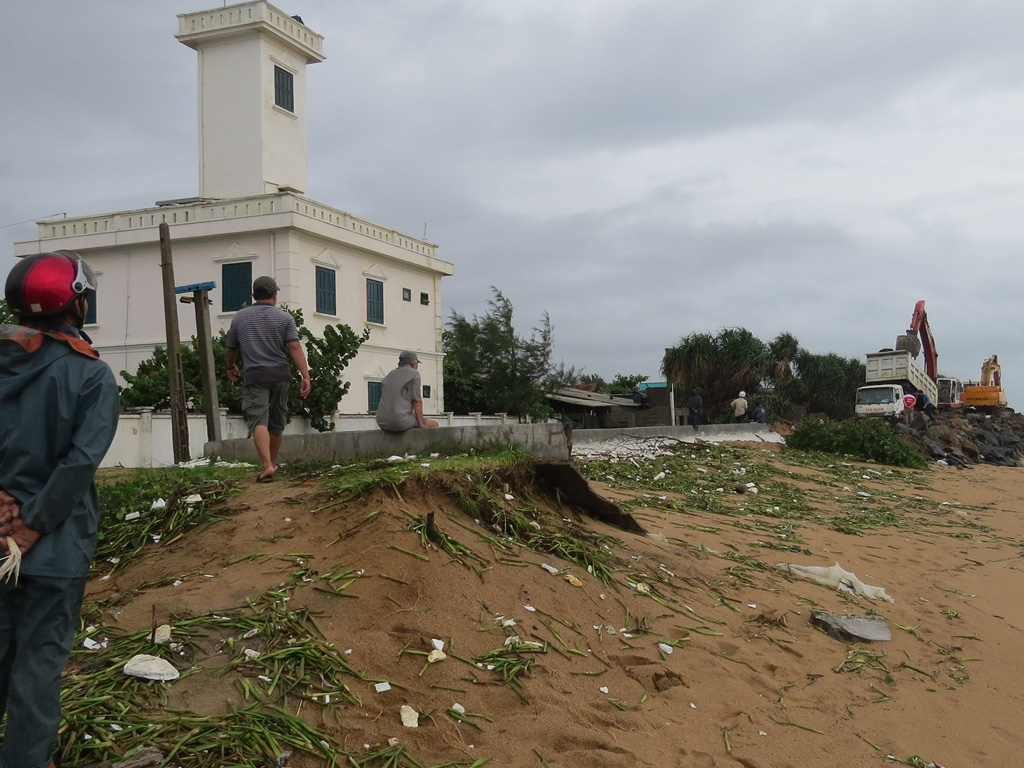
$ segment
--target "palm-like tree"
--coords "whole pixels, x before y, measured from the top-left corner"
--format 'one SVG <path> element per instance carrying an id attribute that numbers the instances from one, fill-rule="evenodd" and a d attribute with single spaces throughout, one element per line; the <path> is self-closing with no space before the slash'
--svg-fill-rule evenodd
<path id="1" fill-rule="evenodd" d="M 694 333 L 682 338 L 676 346 L 666 350 L 661 373 L 681 391 L 700 390 L 708 413 L 720 410 L 741 391 L 754 392 L 769 375 L 770 349 L 745 328 L 726 328 L 716 333 Z"/>

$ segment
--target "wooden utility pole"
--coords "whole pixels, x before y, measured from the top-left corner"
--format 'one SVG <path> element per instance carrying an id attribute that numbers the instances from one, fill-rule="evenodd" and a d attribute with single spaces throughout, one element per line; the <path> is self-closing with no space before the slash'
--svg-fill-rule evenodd
<path id="1" fill-rule="evenodd" d="M 161 261 L 168 363 L 173 452 L 175 463 L 179 464 L 190 459 L 187 417 L 185 405 L 183 376 L 175 285 L 168 223 L 162 222 L 159 226 Z"/>
<path id="2" fill-rule="evenodd" d="M 216 380 L 216 372 L 212 341 L 212 328 L 209 310 L 211 302 L 208 296 L 208 291 L 216 287 L 215 281 L 175 288 L 178 294 L 192 292 L 192 298 L 184 296 L 179 300 L 183 303 L 194 303 L 195 307 L 197 335 L 206 412 L 208 441 L 219 441 L 221 437 L 221 426 L 219 410 L 219 399 Z"/>

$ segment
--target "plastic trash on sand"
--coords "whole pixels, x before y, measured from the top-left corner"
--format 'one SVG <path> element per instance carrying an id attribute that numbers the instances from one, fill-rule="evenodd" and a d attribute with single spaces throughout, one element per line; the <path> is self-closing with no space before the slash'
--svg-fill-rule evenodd
<path id="1" fill-rule="evenodd" d="M 414 728 L 418 727 L 418 719 L 419 715 L 415 709 L 408 705 L 402 705 L 400 709 L 400 715 L 403 726 L 410 728 Z"/>
<path id="2" fill-rule="evenodd" d="M 883 616 L 838 616 L 817 612 L 811 615 L 811 623 L 822 629 L 833 638 L 845 642 L 856 642 L 862 640 L 877 642 L 891 641 L 891 630 Z"/>
<path id="3" fill-rule="evenodd" d="M 776 567 L 790 574 L 815 581 L 820 584 L 833 587 L 845 593 L 893 603 L 894 599 L 888 596 L 883 588 L 866 584 L 857 578 L 855 574 L 844 569 L 836 562 L 832 567 L 810 566 L 802 566 L 793 564 L 779 563 Z"/>
<path id="4" fill-rule="evenodd" d="M 135 656 L 126 663 L 123 669 L 124 674 L 151 680 L 162 681 L 169 681 L 179 678 L 179 672 L 168 662 L 155 656 L 144 654 L 140 654 Z"/>

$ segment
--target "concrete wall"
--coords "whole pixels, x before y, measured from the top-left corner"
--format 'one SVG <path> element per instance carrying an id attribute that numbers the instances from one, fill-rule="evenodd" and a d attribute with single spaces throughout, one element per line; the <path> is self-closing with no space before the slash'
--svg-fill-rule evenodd
<path id="1" fill-rule="evenodd" d="M 155 412 L 151 409 L 139 409 L 120 415 L 117 434 L 100 467 L 127 467 L 134 468 L 171 466 L 174 462 L 171 418 L 169 412 Z M 485 416 L 479 413 L 464 415 L 446 413 L 429 415 L 446 427 L 498 427 L 512 424 L 504 414 Z M 194 414 L 188 416 L 189 452 L 192 459 L 206 456 L 207 430 L 205 416 Z M 335 432 L 379 432 L 371 415 L 335 415 Z M 229 416 L 222 410 L 221 427 L 223 440 L 249 442 L 247 426 L 241 416 Z M 284 430 L 286 435 L 318 435 L 305 419 L 293 419 Z"/>
<path id="2" fill-rule="evenodd" d="M 705 439 L 728 440 L 730 435 L 745 436 L 760 434 L 774 434 L 768 425 L 753 423 L 738 423 L 734 424 L 719 424 L 701 425 L 695 430 L 690 426 L 664 426 L 625 428 L 574 430 L 572 434 L 572 443 L 579 444 L 604 441 L 622 436 L 637 437 L 656 437 L 660 436 L 680 438 L 700 437 Z"/>
<path id="3" fill-rule="evenodd" d="M 570 443 L 565 429 L 558 423 L 514 424 L 472 427 L 444 427 L 433 429 L 415 429 L 399 434 L 387 433 L 380 430 L 284 436 L 280 455 L 282 460 L 321 460 L 328 461 L 438 452 L 450 454 L 467 452 L 473 449 L 493 449 L 515 444 L 534 457 L 543 459 L 568 460 L 570 456 Z M 256 461 L 256 455 L 252 440 L 235 439 L 206 444 L 206 453 L 230 460 Z"/>

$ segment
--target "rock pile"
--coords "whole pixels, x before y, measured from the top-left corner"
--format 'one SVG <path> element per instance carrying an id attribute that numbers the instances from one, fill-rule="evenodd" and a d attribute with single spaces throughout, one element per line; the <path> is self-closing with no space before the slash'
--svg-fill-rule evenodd
<path id="1" fill-rule="evenodd" d="M 980 463 L 1017 467 L 1024 466 L 1024 415 L 1012 412 L 990 416 L 982 413 L 940 414 L 935 422 L 919 414 L 909 425 L 898 424 L 895 430 L 926 456 L 936 460 L 944 460 L 951 464 L 964 465 Z"/>

